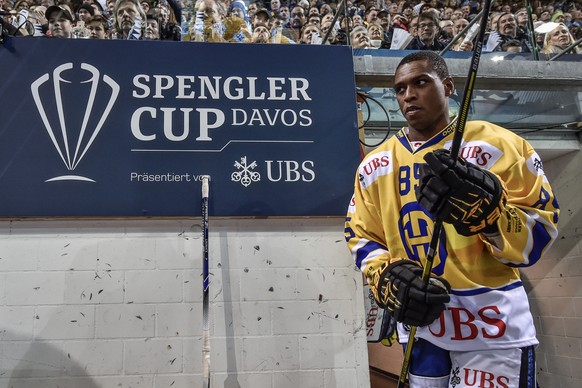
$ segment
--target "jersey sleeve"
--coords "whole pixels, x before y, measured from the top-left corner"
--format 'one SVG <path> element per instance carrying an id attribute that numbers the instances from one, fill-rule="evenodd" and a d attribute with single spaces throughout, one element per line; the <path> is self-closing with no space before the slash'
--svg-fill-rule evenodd
<path id="1" fill-rule="evenodd" d="M 380 275 L 384 267 L 390 263 L 391 259 L 384 236 L 384 232 L 380 212 L 372 202 L 370 191 L 363 188 L 357 178 L 354 187 L 354 193 L 349 206 L 345 224 L 345 236 L 348 247 L 351 253 L 356 265 L 366 277 L 374 295 L 377 299 L 377 286 Z"/>
<path id="2" fill-rule="evenodd" d="M 499 233 L 492 235 L 481 235 L 482 239 L 490 253 L 499 261 L 511 266 L 527 267 L 535 264 L 556 239 L 558 234 L 557 225 L 559 214 L 559 206 L 543 170 L 543 166 L 539 155 L 528 145 L 522 156 L 514 155 L 516 162 L 508 168 L 501 171 L 492 170 L 501 178 L 507 189 L 508 198 L 506 206 L 498 221 Z"/>

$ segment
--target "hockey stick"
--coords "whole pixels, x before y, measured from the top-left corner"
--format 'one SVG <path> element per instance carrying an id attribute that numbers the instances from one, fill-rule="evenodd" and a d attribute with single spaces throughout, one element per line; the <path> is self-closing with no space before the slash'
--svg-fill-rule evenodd
<path id="1" fill-rule="evenodd" d="M 531 42 L 534 58 L 536 61 L 539 60 L 539 48 L 537 44 L 536 35 L 533 22 L 531 0 L 526 0 L 526 10 L 528 18 L 528 28 L 530 31 L 529 38 Z"/>
<path id="2" fill-rule="evenodd" d="M 209 201 L 209 184 L 210 176 L 204 175 L 202 178 L 202 218 L 203 240 L 203 332 L 202 341 L 203 339 L 202 350 L 203 378 L 203 388 L 210 388 L 210 347 L 209 312 L 209 274 L 208 223 Z"/>
<path id="3" fill-rule="evenodd" d="M 475 49 L 472 56 L 471 63 L 457 120 L 450 152 L 454 160 L 458 157 L 469 110 L 480 59 L 484 41 L 486 27 L 492 3 L 492 0 L 485 0 L 480 26 L 479 34 L 476 41 Z M 428 285 L 435 257 L 442 228 L 442 221 L 437 219 L 435 223 L 432 237 L 430 242 L 426 260 L 423 268 L 422 279 L 424 284 Z M 404 388 L 407 378 L 417 327 L 411 326 L 400 375 L 398 381 L 397 388 Z"/>

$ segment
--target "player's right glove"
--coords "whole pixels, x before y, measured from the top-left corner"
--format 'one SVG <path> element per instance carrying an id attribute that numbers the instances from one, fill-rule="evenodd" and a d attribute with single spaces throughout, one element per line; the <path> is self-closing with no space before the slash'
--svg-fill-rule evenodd
<path id="1" fill-rule="evenodd" d="M 377 285 L 377 302 L 379 306 L 389 311 L 397 321 L 414 326 L 425 326 L 430 324 L 439 317 L 445 306 L 450 300 L 450 284 L 444 279 L 431 274 L 428 285 L 422 281 L 422 268 L 414 262 L 407 260 L 400 260 L 385 267 L 379 277 L 379 281 Z"/>
<path id="2" fill-rule="evenodd" d="M 417 201 L 434 217 L 438 220 L 453 224 L 458 233 L 465 236 L 473 235 L 484 232 L 492 233 L 498 231 L 497 222 L 505 206 L 507 195 L 500 181 L 494 174 L 460 158 L 456 160 L 452 158 L 448 150 L 437 150 L 426 155 L 425 160 L 428 164 L 420 166 L 420 181 L 416 193 Z"/>

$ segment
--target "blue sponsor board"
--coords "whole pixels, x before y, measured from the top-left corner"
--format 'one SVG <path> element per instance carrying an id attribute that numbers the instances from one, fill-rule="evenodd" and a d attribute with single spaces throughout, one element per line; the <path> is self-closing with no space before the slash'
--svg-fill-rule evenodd
<path id="1" fill-rule="evenodd" d="M 0 47 L 0 166 L 0 217 L 130 217 L 141 216 L 164 217 L 200 215 L 200 176 L 211 175 L 211 216 L 340 216 L 344 214 L 352 191 L 353 179 L 359 156 L 353 63 L 350 47 L 114 41 L 12 38 Z"/>

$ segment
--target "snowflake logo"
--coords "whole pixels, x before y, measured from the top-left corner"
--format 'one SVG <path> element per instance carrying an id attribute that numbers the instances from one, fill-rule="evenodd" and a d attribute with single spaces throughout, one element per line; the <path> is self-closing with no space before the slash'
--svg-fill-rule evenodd
<path id="1" fill-rule="evenodd" d="M 239 162 L 235 160 L 234 166 L 239 170 L 231 173 L 231 180 L 235 182 L 240 182 L 244 187 L 248 187 L 252 182 L 256 182 L 260 181 L 260 176 L 259 172 L 251 171 L 257 167 L 256 161 L 254 161 L 250 164 L 247 164 L 247 156 L 242 156 Z"/>

